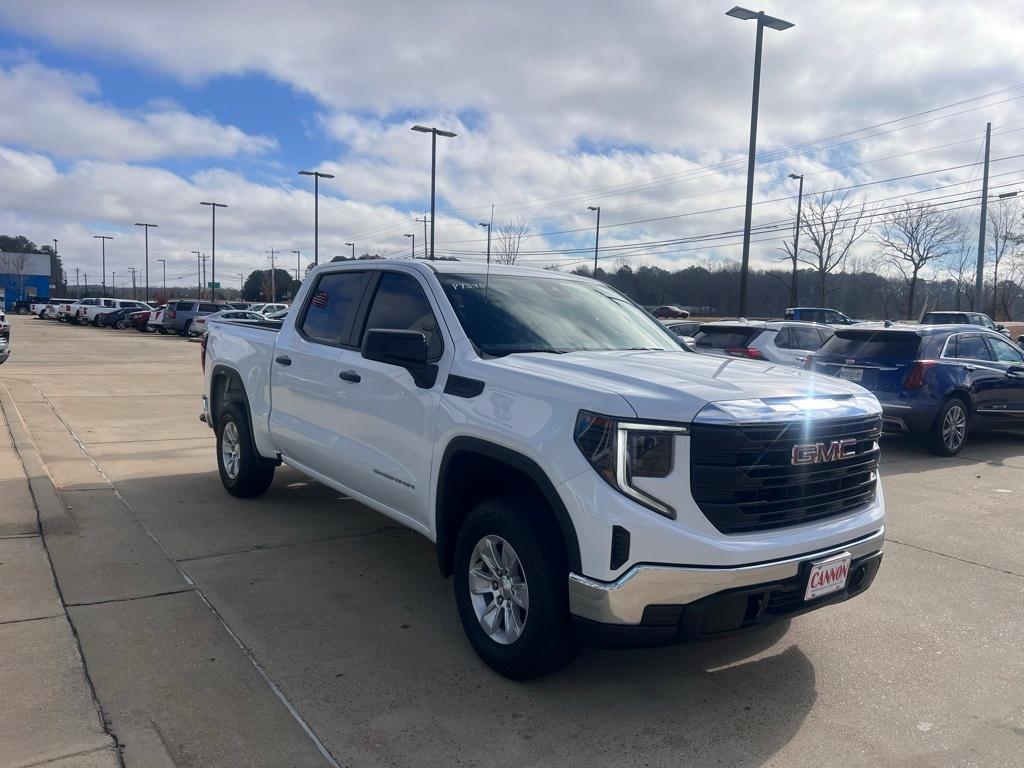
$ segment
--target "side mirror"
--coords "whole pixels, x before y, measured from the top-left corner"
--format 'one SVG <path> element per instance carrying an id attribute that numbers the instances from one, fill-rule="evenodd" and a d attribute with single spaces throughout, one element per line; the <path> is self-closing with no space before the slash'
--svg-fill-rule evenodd
<path id="1" fill-rule="evenodd" d="M 415 331 L 375 329 L 368 329 L 365 335 L 361 352 L 363 358 L 409 369 L 421 369 L 427 366 L 428 345 L 423 333 Z"/>

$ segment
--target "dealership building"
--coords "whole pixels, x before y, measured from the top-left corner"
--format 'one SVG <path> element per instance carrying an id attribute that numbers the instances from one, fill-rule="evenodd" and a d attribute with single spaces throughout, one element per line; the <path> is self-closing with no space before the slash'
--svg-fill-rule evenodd
<path id="1" fill-rule="evenodd" d="M 9 310 L 14 302 L 21 300 L 30 300 L 36 298 L 49 298 L 51 294 L 51 263 L 49 254 L 18 253 L 0 250 L 0 305 L 5 311 Z"/>

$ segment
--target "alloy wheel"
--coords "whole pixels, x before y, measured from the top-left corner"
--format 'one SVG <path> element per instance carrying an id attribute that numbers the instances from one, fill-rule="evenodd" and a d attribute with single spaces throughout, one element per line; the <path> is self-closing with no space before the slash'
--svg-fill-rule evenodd
<path id="1" fill-rule="evenodd" d="M 955 451 L 961 447 L 966 437 L 967 425 L 967 417 L 962 405 L 954 404 L 947 410 L 943 419 L 942 432 L 943 441 L 947 449 Z"/>
<path id="2" fill-rule="evenodd" d="M 228 421 L 223 430 L 221 442 L 221 454 L 224 470 L 229 479 L 233 480 L 238 476 L 240 465 L 240 453 L 239 434 L 236 424 L 232 421 Z"/>
<path id="3" fill-rule="evenodd" d="M 488 535 L 482 538 L 473 549 L 469 564 L 469 591 L 475 614 L 482 628 L 491 639 L 502 645 L 511 645 L 522 635 L 528 618 L 529 606 L 529 594 L 525 571 L 519 558 L 512 546 L 502 536 Z"/>

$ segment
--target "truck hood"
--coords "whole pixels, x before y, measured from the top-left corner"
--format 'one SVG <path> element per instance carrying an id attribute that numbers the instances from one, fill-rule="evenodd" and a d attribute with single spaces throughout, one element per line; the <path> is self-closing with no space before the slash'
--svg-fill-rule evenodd
<path id="1" fill-rule="evenodd" d="M 576 383 L 585 388 L 616 393 L 625 399 L 641 419 L 690 422 L 710 403 L 734 401 L 747 405 L 752 401 L 805 401 L 809 398 L 818 398 L 859 396 L 861 410 L 874 398 L 858 385 L 838 379 L 786 366 L 736 358 L 723 358 L 691 353 L 648 351 L 627 351 L 623 352 L 578 352 L 563 354 L 534 353 L 509 355 L 492 362 L 504 366 Z"/>

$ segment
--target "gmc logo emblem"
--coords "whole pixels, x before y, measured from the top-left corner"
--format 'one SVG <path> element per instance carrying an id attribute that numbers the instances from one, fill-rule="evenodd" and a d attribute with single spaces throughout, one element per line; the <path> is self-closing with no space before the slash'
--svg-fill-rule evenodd
<path id="1" fill-rule="evenodd" d="M 855 456 L 855 448 L 857 441 L 853 439 L 845 439 L 838 441 L 832 441 L 828 443 L 800 444 L 794 445 L 791 452 L 791 465 L 806 465 L 826 463 L 848 458 Z"/>

